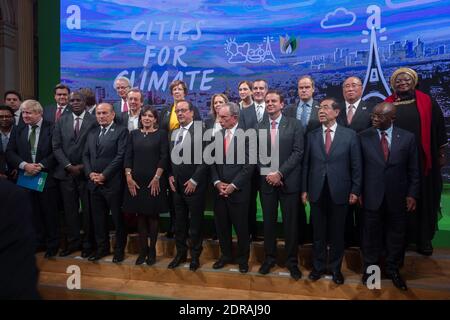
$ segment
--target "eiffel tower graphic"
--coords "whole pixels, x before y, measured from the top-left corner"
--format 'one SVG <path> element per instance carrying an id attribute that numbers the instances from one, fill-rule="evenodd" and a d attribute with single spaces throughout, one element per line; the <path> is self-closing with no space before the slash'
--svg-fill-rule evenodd
<path id="1" fill-rule="evenodd" d="M 391 91 L 384 77 L 380 61 L 378 52 L 378 48 L 376 36 L 376 31 L 375 27 L 372 27 L 370 33 L 370 47 L 369 57 L 367 69 L 365 79 L 363 85 L 363 101 L 372 100 L 380 103 L 379 99 L 384 100 L 387 96 L 391 95 Z M 365 36 L 369 34 L 369 33 L 366 29 L 362 32 Z M 385 28 L 379 30 L 381 34 L 387 29 Z M 368 42 L 366 38 L 361 41 L 364 43 Z M 380 40 L 386 40 L 386 37 L 380 37 Z"/>

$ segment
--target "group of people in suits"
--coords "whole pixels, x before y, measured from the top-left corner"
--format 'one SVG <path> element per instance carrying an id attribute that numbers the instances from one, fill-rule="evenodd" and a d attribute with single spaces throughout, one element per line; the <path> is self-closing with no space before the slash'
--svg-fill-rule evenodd
<path id="1" fill-rule="evenodd" d="M 277 229 L 278 207 L 281 211 L 287 257 L 285 265 L 294 280 L 303 277 L 298 265 L 298 248 L 306 229 L 305 203 L 310 202 L 313 240 L 313 269 L 307 278 L 315 282 L 328 271 L 336 284 L 344 283 L 341 267 L 346 241 L 346 230 L 360 242 L 364 260 L 363 284 L 369 279 L 368 266 L 379 264 L 382 254 L 386 257 L 386 274 L 399 289 L 407 290 L 406 283 L 399 273 L 407 242 L 409 212 L 423 216 L 420 209 L 432 205 L 423 200 L 423 183 L 436 177 L 430 174 L 444 163 L 442 155 L 446 142 L 442 137 L 442 112 L 417 89 L 417 73 L 404 67 L 390 79 L 395 93 L 392 99 L 374 106 L 362 100 L 362 81 L 356 77 L 347 77 L 342 86 L 344 102 L 340 104 L 332 97 L 314 101 L 315 84 L 311 76 L 301 76 L 298 81 L 298 103 L 285 107 L 283 93 L 270 89 L 266 80 L 239 82 L 240 104 L 231 103 L 223 93 L 212 96 L 210 117 L 202 123 L 198 109 L 186 100 L 188 86 L 182 81 L 174 81 L 170 86 L 173 104 L 159 110 L 144 105 L 143 93 L 122 76 L 114 84 L 122 101 L 114 105 L 106 103 L 88 107 L 85 94 L 62 85 L 55 86 L 55 106 L 44 110 L 38 101 L 30 100 L 21 103 L 19 119 L 15 119 L 16 111 L 7 105 L 0 108 L 0 130 L 2 134 L 2 153 L 0 159 L 2 177 L 13 179 L 20 169 L 32 176 L 44 170 L 48 175 L 43 192 L 29 191 L 38 246 L 46 248 L 45 257 L 56 256 L 59 245 L 58 209 L 55 201 L 58 189 L 63 199 L 66 245 L 59 255 L 64 256 L 82 248 L 82 257 L 95 262 L 110 253 L 108 218 L 110 212 L 116 230 L 113 263 L 124 261 L 127 235 L 123 212 L 137 214 L 140 249 L 136 264 L 155 264 L 159 213 L 170 209 L 177 253 L 167 268 L 174 269 L 187 260 L 188 250 L 191 257 L 189 268 L 194 272 L 200 267 L 206 194 L 213 194 L 215 228 L 222 254 L 212 267 L 218 269 L 236 261 L 242 274 L 249 271 L 250 241 L 256 239 L 256 202 L 258 191 L 263 212 L 264 260 L 259 269 L 259 274 L 268 274 L 277 262 Z M 432 112 L 427 143 L 423 141 L 423 127 L 416 132 L 397 127 L 399 106 L 406 102 L 419 104 L 419 124 L 423 126 L 422 116 Z M 232 256 L 232 228 L 237 235 L 237 256 Z M 210 164 L 202 155 L 212 148 L 215 161 Z M 257 149 L 250 136 L 242 134 L 251 130 L 257 133 Z M 261 145 L 267 154 L 261 155 Z M 439 162 L 433 162 L 438 153 Z"/>

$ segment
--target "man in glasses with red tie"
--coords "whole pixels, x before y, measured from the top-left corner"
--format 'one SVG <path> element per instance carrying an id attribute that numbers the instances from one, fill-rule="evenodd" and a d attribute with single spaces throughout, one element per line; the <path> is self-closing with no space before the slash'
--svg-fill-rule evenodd
<path id="1" fill-rule="evenodd" d="M 304 204 L 309 200 L 311 208 L 311 220 L 313 228 L 313 269 L 309 276 L 309 280 L 316 281 L 327 271 L 327 266 L 331 273 L 333 281 L 339 285 L 344 283 L 344 278 L 341 272 L 341 266 L 344 253 L 344 238 L 345 222 L 348 206 L 356 204 L 361 191 L 362 173 L 361 153 L 358 138 L 354 131 L 337 124 L 336 119 L 340 111 L 339 106 L 334 98 L 325 98 L 320 102 L 319 113 L 320 127 L 308 133 L 307 138 L 305 156 L 302 170 L 302 200 Z M 327 245 L 330 249 L 329 256 L 327 260 Z"/>
<path id="2" fill-rule="evenodd" d="M 401 290 L 407 290 L 406 283 L 399 274 L 399 269 L 404 256 L 406 227 L 408 214 L 414 214 L 420 185 L 418 155 L 414 134 L 399 128 L 393 125 L 395 118 L 395 108 L 392 103 L 384 102 L 376 106 L 371 115 L 373 127 L 364 131 L 359 134 L 364 165 L 363 177 L 364 177 L 362 204 L 364 209 L 363 217 L 362 247 L 364 263 L 362 282 L 366 284 L 370 275 L 366 269 L 372 265 L 379 265 L 382 252 L 385 251 L 385 272 L 387 277 L 391 279 L 394 285 Z"/>

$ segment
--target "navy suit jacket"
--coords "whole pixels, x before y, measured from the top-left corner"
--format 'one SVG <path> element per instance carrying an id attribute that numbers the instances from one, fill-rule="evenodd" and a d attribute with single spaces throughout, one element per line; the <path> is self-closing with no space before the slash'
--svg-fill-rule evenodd
<path id="1" fill-rule="evenodd" d="M 164 130 L 170 134 L 170 130 L 169 126 L 170 122 L 170 117 L 173 104 L 165 106 L 160 110 L 159 115 L 159 121 L 158 121 L 160 129 Z M 194 113 L 194 117 L 193 120 L 196 121 L 200 121 L 202 120 L 200 114 L 200 113 L 197 107 L 193 106 Z"/>
<path id="2" fill-rule="evenodd" d="M 394 126 L 388 160 L 385 163 L 378 132 L 375 128 L 370 128 L 364 131 L 359 134 L 364 166 L 363 203 L 364 207 L 369 210 L 378 210 L 385 198 L 390 209 L 396 211 L 401 211 L 406 209 L 406 197 L 410 196 L 417 199 L 419 195 L 420 184 L 418 158 L 418 153 L 414 135 L 407 131 Z"/>
<path id="3" fill-rule="evenodd" d="M 89 181 L 88 188 L 93 191 L 96 187 L 94 183 L 89 179 L 89 176 L 92 172 L 101 173 L 105 176 L 106 180 L 102 188 L 113 192 L 121 190 L 123 177 L 123 166 L 127 143 L 128 143 L 128 132 L 127 128 L 113 123 L 103 139 L 101 144 L 98 144 L 99 135 L 101 130 L 99 126 L 91 130 L 88 135 L 83 154 L 83 159 L 84 171 Z"/>
<path id="4" fill-rule="evenodd" d="M 35 163 L 41 163 L 44 167 L 43 171 L 48 173 L 44 189 L 45 188 L 55 186 L 55 183 L 52 177 L 56 166 L 56 161 L 53 153 L 52 144 L 52 138 L 54 127 L 53 123 L 43 120 L 40 130 L 38 143 L 36 153 Z M 28 139 L 29 127 L 28 125 L 12 131 L 7 149 L 7 158 L 8 166 L 13 169 L 18 169 L 20 163 L 24 161 L 29 163 L 33 163 L 31 153 L 31 148 Z"/>
<path id="5" fill-rule="evenodd" d="M 291 193 L 300 192 L 301 186 L 301 165 L 303 157 L 304 146 L 303 131 L 302 127 L 299 121 L 290 117 L 282 116 L 278 129 L 278 145 L 273 146 L 279 151 L 279 167 L 277 170 L 281 172 L 283 185 L 280 189 L 285 193 Z M 258 124 L 258 128 L 267 131 L 267 153 L 270 154 L 271 147 L 270 129 L 271 125 L 269 119 Z M 261 188 L 261 192 L 268 193 L 273 192 L 275 188 L 269 185 L 266 181 L 266 175 L 260 175 Z M 258 162 L 258 169 L 270 167 L 270 164 L 263 165 L 259 160 Z"/>
<path id="6" fill-rule="evenodd" d="M 320 198 L 324 186 L 325 178 L 327 177 L 331 198 L 334 203 L 339 205 L 348 204 L 350 192 L 358 196 L 361 194 L 362 174 L 362 163 L 360 147 L 357 135 L 353 130 L 338 125 L 332 143 L 329 155 L 326 154 L 325 149 L 322 127 L 316 129 L 308 134 L 302 175 L 303 182 L 302 191 L 308 193 L 310 202 L 317 202 Z"/>
<path id="7" fill-rule="evenodd" d="M 44 120 L 48 121 L 52 123 L 55 123 L 56 113 L 57 109 L 57 105 L 56 104 L 52 104 L 45 107 L 44 106 L 44 111 L 43 116 Z M 69 105 L 67 105 L 63 112 L 61 116 L 64 115 L 72 113 Z"/>
<path id="8" fill-rule="evenodd" d="M 370 116 L 373 110 L 374 106 L 365 101 L 361 100 L 355 113 L 353 117 L 350 125 L 348 124 L 347 117 L 345 102 L 342 102 L 340 106 L 340 112 L 337 119 L 338 124 L 351 129 L 358 133 L 371 127 L 372 127 L 372 124 Z"/>
<path id="9" fill-rule="evenodd" d="M 306 128 L 303 128 L 304 135 L 305 135 L 309 132 L 321 126 L 318 116 L 319 106 L 319 101 L 313 99 L 313 103 L 308 123 Z M 297 119 L 298 101 L 296 104 L 290 105 L 285 108 L 284 107 L 283 113 L 284 115 Z"/>
<path id="10" fill-rule="evenodd" d="M 73 114 L 71 113 L 66 114 L 56 123 L 52 141 L 54 155 L 57 161 L 58 165 L 55 172 L 55 177 L 58 179 L 62 179 L 71 178 L 64 168 L 70 164 L 75 165 L 82 164 L 82 157 L 88 134 L 97 124 L 96 118 L 87 112 L 86 111 L 84 117 L 78 137 L 75 137 L 74 126 L 74 121 Z"/>
<path id="11" fill-rule="evenodd" d="M 257 129 L 258 124 L 256 112 L 256 104 L 255 102 L 250 106 L 241 110 L 240 111 L 239 121 L 240 125 L 244 130 L 251 129 L 249 128 Z M 264 110 L 263 118 L 261 122 L 265 122 L 268 118 L 268 113 Z"/>

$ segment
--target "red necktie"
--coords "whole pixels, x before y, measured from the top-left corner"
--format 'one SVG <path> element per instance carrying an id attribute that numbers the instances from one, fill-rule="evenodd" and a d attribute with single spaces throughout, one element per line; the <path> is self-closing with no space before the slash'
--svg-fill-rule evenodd
<path id="1" fill-rule="evenodd" d="M 331 134 L 332 130 L 328 128 L 326 129 L 325 144 L 325 150 L 327 155 L 329 154 L 332 142 Z"/>
<path id="2" fill-rule="evenodd" d="M 59 121 L 60 118 L 62 114 L 62 110 L 63 108 L 58 106 L 57 109 L 57 110 L 55 118 L 55 122 Z"/>
<path id="3" fill-rule="evenodd" d="M 128 112 L 128 105 L 126 100 L 124 100 L 123 108 L 123 112 Z"/>
<path id="4" fill-rule="evenodd" d="M 349 125 L 351 124 L 353 116 L 354 116 L 354 105 L 350 105 L 349 108 L 347 115 L 347 121 Z"/>
<path id="5" fill-rule="evenodd" d="M 384 131 L 382 131 L 381 134 L 381 141 L 380 139 L 381 146 L 383 153 L 385 161 L 387 162 L 389 155 L 389 149 L 387 137 L 387 133 Z"/>
<path id="6" fill-rule="evenodd" d="M 271 141 L 272 145 L 275 145 L 276 139 L 277 130 L 276 129 L 276 121 L 272 121 L 271 124 Z"/>
<path id="7" fill-rule="evenodd" d="M 231 130 L 227 129 L 227 132 L 225 137 L 224 144 L 225 154 L 227 154 L 228 148 L 231 142 L 231 136 L 232 138 Z"/>

